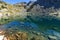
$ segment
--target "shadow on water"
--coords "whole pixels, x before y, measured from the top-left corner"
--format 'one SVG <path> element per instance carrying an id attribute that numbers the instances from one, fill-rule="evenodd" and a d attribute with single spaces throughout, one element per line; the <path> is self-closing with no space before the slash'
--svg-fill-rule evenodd
<path id="1" fill-rule="evenodd" d="M 45 31 L 49 29 L 54 29 L 52 30 L 59 31 L 60 33 L 60 20 L 53 18 L 52 19 L 46 18 L 37 18 L 39 19 L 36 18 L 34 19 L 29 16 L 28 15 L 28 20 L 29 18 L 30 22 L 35 22 L 33 23 L 37 24 L 41 31 Z"/>
<path id="2" fill-rule="evenodd" d="M 40 33 L 40 30 L 36 24 L 32 22 L 33 23 L 29 22 L 23 22 L 17 21 L 13 21 L 5 25 L 6 30 L 7 30 L 11 29 L 15 31 L 15 30 L 19 31 L 23 30 L 22 31 L 32 32 L 33 31 L 37 31 L 38 32 L 39 31 Z"/>

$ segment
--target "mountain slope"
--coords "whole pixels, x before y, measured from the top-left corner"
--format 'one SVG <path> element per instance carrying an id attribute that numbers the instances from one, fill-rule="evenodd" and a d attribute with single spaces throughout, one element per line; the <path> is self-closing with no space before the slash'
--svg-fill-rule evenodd
<path id="1" fill-rule="evenodd" d="M 46 8 L 52 7 L 59 8 L 60 8 L 60 0 L 37 0 L 36 4 L 37 3 L 40 5 L 45 7 Z"/>

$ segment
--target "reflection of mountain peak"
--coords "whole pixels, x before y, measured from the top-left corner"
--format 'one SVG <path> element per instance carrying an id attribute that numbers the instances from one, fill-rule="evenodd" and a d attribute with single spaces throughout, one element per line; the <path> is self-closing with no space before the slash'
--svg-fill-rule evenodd
<path id="1" fill-rule="evenodd" d="M 54 6 L 56 8 L 60 8 L 60 0 L 38 0 L 35 2 L 42 6 L 46 7 L 50 7 Z"/>

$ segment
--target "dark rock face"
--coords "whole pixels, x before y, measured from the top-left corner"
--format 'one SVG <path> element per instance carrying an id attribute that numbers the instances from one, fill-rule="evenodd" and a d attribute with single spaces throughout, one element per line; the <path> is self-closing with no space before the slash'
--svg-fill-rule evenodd
<path id="1" fill-rule="evenodd" d="M 37 0 L 36 4 L 37 2 L 38 4 L 47 8 L 54 6 L 56 8 L 60 8 L 60 0 Z"/>
<path id="2" fill-rule="evenodd" d="M 47 0 L 38 0 L 35 2 L 29 2 L 27 5 L 27 11 L 30 12 L 31 12 L 30 15 L 32 12 L 33 17 L 34 15 L 37 16 L 41 17 L 39 16 L 46 17 L 44 16 L 52 17 L 52 16 L 54 17 L 57 16 L 55 17 L 59 16 L 59 13 L 55 13 L 57 14 L 54 13 L 58 11 L 58 9 L 56 8 L 60 7 L 59 6 L 55 4 L 58 4 L 53 1 L 50 2 Z M 51 2 L 52 2 L 56 5 L 51 4 Z M 52 15 L 50 14 L 53 13 Z M 58 7 L 57 7 L 57 6 L 58 6 Z"/>

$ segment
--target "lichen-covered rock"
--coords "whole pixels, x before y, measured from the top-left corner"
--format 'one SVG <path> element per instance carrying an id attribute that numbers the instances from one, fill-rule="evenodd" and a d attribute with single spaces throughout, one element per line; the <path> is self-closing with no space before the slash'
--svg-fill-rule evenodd
<path id="1" fill-rule="evenodd" d="M 17 32 L 19 33 L 11 34 L 6 34 L 5 37 L 9 40 L 28 40 L 28 38 L 27 33 L 23 32 Z"/>
<path id="2" fill-rule="evenodd" d="M 38 37 L 33 37 L 29 40 L 48 40 L 46 37 L 42 36 L 36 36 Z"/>
<path id="3" fill-rule="evenodd" d="M 6 40 L 48 40 L 48 38 L 43 36 L 44 35 L 38 35 L 40 36 L 36 35 L 32 34 L 34 35 L 32 35 L 28 33 L 24 32 L 18 32 L 14 34 L 7 34 L 4 36 L 8 39 Z M 30 37 L 28 36 L 31 35 Z"/>

